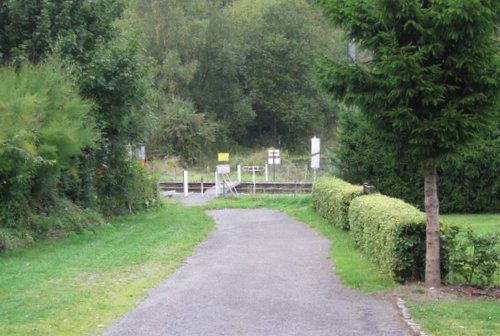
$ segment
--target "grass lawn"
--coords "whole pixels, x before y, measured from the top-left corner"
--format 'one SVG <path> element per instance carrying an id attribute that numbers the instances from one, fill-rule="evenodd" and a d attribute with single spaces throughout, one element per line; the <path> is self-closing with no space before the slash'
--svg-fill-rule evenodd
<path id="1" fill-rule="evenodd" d="M 316 229 L 324 236 L 332 241 L 332 252 L 331 256 L 334 260 L 334 265 L 342 283 L 351 287 L 356 288 L 365 292 L 372 292 L 392 289 L 396 286 L 394 282 L 380 273 L 375 265 L 368 260 L 354 247 L 349 232 L 341 230 L 329 223 L 314 211 L 310 195 L 283 196 L 277 195 L 275 196 L 249 196 L 237 198 L 220 198 L 212 201 L 207 208 L 265 208 L 281 210 L 286 212 L 293 217 L 303 222 Z"/>
<path id="2" fill-rule="evenodd" d="M 500 302 L 497 300 L 486 300 L 447 299 L 429 300 L 425 301 L 415 300 L 406 301 L 414 319 L 421 324 L 424 330 L 428 333 L 434 336 L 474 336 L 499 335 L 500 331 Z"/>
<path id="3" fill-rule="evenodd" d="M 449 223 L 454 224 L 461 227 L 471 227 L 475 232 L 480 233 L 484 233 L 495 232 L 500 231 L 500 214 L 449 214 L 447 215 L 440 215 L 442 221 Z"/>
<path id="4" fill-rule="evenodd" d="M 121 217 L 111 221 L 96 234 L 89 232 L 54 241 L 38 243 L 28 248 L 11 251 L 0 256 L 0 335 L 85 335 L 98 333 L 111 324 L 117 317 L 134 307 L 140 299 L 147 295 L 146 289 L 153 287 L 161 280 L 173 272 L 213 228 L 213 221 L 198 208 L 185 208 L 173 202 L 167 202 L 165 206 L 157 211 Z"/>

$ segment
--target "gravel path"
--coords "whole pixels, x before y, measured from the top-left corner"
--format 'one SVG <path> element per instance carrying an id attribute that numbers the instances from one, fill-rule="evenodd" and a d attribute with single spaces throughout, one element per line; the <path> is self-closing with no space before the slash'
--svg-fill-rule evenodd
<path id="1" fill-rule="evenodd" d="M 300 335 L 393 335 L 401 336 L 410 335 L 394 307 L 387 301 L 349 289 L 339 284 L 330 259 L 330 242 L 312 229 L 281 212 L 262 209 L 250 210 L 219 210 L 207 212 L 216 220 L 217 228 L 177 272 L 151 291 L 149 297 L 136 308 L 122 317 L 115 326 L 106 331 L 104 335 L 190 335 L 281 335 L 285 336 Z"/>

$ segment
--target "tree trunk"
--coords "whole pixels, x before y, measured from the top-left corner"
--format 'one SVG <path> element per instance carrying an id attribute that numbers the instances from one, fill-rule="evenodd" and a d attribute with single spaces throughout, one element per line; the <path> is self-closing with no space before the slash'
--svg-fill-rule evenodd
<path id="1" fill-rule="evenodd" d="M 440 264 L 440 234 L 439 211 L 439 204 L 437 188 L 437 177 L 436 166 L 426 167 L 424 171 L 425 179 L 424 189 L 425 197 L 425 209 L 427 218 L 426 235 L 426 256 L 425 279 L 425 283 L 426 287 L 439 287 L 441 283 Z"/>

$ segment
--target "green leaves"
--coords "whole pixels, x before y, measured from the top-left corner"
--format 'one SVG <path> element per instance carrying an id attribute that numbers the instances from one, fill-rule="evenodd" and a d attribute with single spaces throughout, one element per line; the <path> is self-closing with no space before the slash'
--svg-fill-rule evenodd
<path id="1" fill-rule="evenodd" d="M 335 96 L 359 107 L 372 124 L 411 158 L 416 163 L 442 164 L 448 155 L 454 155 L 487 130 L 491 121 L 498 117 L 499 84 L 500 65 L 498 55 L 498 45 L 493 36 L 500 12 L 499 2 L 433 1 L 424 2 L 412 0 L 386 1 L 324 0 L 320 2 L 333 21 L 347 31 L 349 38 L 356 41 L 371 56 L 367 59 L 359 58 L 355 67 L 336 61 L 324 62 L 321 68 L 321 76 L 324 84 Z"/>
<path id="2" fill-rule="evenodd" d="M 321 178 L 316 182 L 314 183 L 312 195 L 313 204 L 315 209 L 322 217 L 326 218 L 329 222 L 338 227 L 345 230 L 349 229 L 348 213 L 350 204 L 353 199 L 363 194 L 363 186 L 352 185 L 346 182 L 336 178 Z"/>
<path id="3" fill-rule="evenodd" d="M 38 66 L 26 65 L 17 70 L 9 67 L 0 68 L 0 125 L 3 140 L 0 144 L 0 177 L 1 184 L 0 201 L 0 222 L 13 224 L 21 214 L 22 209 L 14 210 L 10 205 L 18 203 L 23 204 L 32 194 L 56 194 L 55 186 L 47 188 L 46 181 L 56 181 L 62 169 L 72 169 L 72 160 L 83 148 L 95 145 L 98 135 L 94 121 L 89 115 L 91 104 L 79 96 L 73 83 L 69 81 L 59 66 L 53 61 Z"/>
<path id="4" fill-rule="evenodd" d="M 349 209 L 349 223 L 354 242 L 368 258 L 380 266 L 383 272 L 389 274 L 398 281 L 422 279 L 425 254 L 425 229 L 426 223 L 424 214 L 412 206 L 400 200 L 381 195 L 365 195 L 353 200 Z"/>

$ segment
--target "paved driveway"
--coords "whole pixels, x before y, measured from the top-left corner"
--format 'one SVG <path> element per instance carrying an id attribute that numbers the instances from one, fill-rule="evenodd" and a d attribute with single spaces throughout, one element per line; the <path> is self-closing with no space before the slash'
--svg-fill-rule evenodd
<path id="1" fill-rule="evenodd" d="M 106 331 L 105 335 L 281 335 L 285 336 L 300 335 L 394 335 L 401 336 L 410 335 L 394 307 L 387 301 L 349 289 L 339 284 L 330 259 L 330 243 L 312 229 L 281 212 L 262 209 L 246 210 L 219 210 L 207 212 L 216 220 L 217 228 L 177 272 L 151 291 L 149 297 L 136 308 L 122 317 L 115 326 Z"/>

